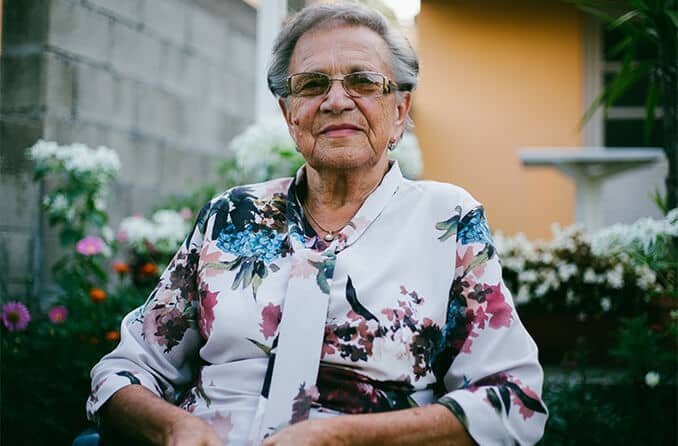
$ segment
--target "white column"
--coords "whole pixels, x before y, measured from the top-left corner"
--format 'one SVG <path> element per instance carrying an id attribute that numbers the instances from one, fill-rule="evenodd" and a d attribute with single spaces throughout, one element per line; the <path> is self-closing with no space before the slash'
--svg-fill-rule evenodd
<path id="1" fill-rule="evenodd" d="M 256 48 L 256 73 L 255 112 L 257 122 L 261 122 L 280 115 L 279 109 L 275 99 L 268 89 L 266 75 L 274 40 L 281 28 L 281 24 L 285 17 L 287 12 L 287 0 L 259 0 L 257 15 Z"/>

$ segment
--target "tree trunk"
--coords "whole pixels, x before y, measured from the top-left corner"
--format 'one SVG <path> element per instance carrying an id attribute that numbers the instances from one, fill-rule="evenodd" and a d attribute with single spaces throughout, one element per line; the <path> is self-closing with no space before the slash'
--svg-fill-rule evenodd
<path id="1" fill-rule="evenodd" d="M 678 207 L 678 41 L 678 31 L 668 14 L 664 14 L 658 29 L 660 33 L 658 37 L 659 43 L 659 73 L 663 111 L 663 145 L 669 168 L 666 180 L 667 206 L 669 210 Z"/>

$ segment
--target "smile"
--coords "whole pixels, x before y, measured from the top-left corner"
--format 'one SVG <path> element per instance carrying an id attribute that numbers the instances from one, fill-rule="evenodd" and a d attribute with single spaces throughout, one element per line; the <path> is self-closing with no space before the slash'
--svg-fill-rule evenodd
<path id="1" fill-rule="evenodd" d="M 350 124 L 339 124 L 337 125 L 330 125 L 324 128 L 320 133 L 324 135 L 330 137 L 340 137 L 349 136 L 361 132 L 360 128 Z"/>

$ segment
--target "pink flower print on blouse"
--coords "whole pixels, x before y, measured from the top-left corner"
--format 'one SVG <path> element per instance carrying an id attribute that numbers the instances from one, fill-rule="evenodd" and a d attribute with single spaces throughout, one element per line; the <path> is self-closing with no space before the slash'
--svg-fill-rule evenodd
<path id="1" fill-rule="evenodd" d="M 224 416 L 218 411 L 216 411 L 214 416 L 208 419 L 208 422 L 212 427 L 220 439 L 225 445 L 228 444 L 230 433 L 234 426 L 231 419 L 231 414 Z"/>
<path id="2" fill-rule="evenodd" d="M 200 331 L 203 337 L 206 339 L 210 336 L 214 319 L 214 308 L 218 302 L 217 300 L 218 292 L 211 292 L 208 285 L 204 283 L 200 290 L 200 317 L 199 321 Z"/>
<path id="3" fill-rule="evenodd" d="M 486 295 L 487 305 L 485 310 L 490 316 L 489 324 L 490 328 L 497 329 L 504 327 L 509 327 L 513 318 L 511 306 L 507 303 L 505 297 L 501 291 L 499 284 L 488 287 L 492 292 Z"/>
<path id="4" fill-rule="evenodd" d="M 261 331 L 265 339 L 267 339 L 275 335 L 275 333 L 281 320 L 282 314 L 280 305 L 275 305 L 271 303 L 264 307 L 261 314 L 262 322 L 260 323 Z"/>

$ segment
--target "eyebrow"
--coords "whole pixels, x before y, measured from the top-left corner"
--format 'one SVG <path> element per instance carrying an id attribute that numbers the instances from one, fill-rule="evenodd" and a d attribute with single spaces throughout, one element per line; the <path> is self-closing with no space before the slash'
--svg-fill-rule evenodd
<path id="1" fill-rule="evenodd" d="M 342 69 L 341 72 L 344 73 L 349 74 L 357 72 L 365 72 L 363 71 L 372 72 L 382 72 L 377 69 L 364 66 L 354 65 L 349 65 L 346 70 Z M 322 69 L 308 69 L 303 72 L 313 72 L 327 74 L 329 75 L 328 70 Z"/>

